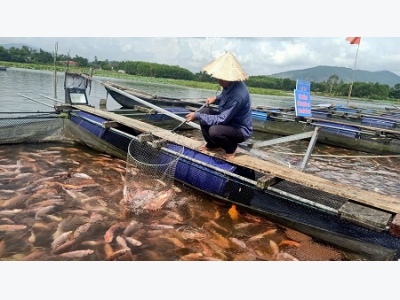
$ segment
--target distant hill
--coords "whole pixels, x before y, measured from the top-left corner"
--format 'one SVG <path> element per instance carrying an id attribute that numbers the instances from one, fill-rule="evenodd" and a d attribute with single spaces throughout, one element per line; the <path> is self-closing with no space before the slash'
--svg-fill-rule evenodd
<path id="1" fill-rule="evenodd" d="M 373 83 L 386 84 L 392 87 L 395 85 L 400 83 L 400 77 L 394 73 L 389 71 L 381 71 L 375 72 L 360 70 L 355 70 L 353 73 L 353 69 L 344 67 L 326 66 L 316 66 L 308 69 L 296 70 L 272 74 L 267 76 L 281 79 L 288 78 L 292 80 L 296 80 L 298 79 L 313 82 L 320 82 L 327 81 L 331 75 L 337 75 L 339 78 L 339 82 L 351 83 L 354 75 L 354 82 L 369 82 Z M 6 49 L 10 49 L 11 47 L 20 48 L 24 45 L 39 52 L 39 48 L 29 46 L 29 45 L 21 43 L 10 43 L 8 44 L 0 44 L 0 45 Z M 44 49 L 43 49 L 45 52 L 50 52 Z"/>
<path id="2" fill-rule="evenodd" d="M 339 78 L 339 82 L 342 81 L 346 83 L 351 83 L 353 79 L 353 69 L 344 67 L 324 66 L 319 66 L 301 70 L 296 70 L 278 73 L 273 74 L 268 76 L 276 78 L 288 78 L 294 80 L 303 80 L 311 82 L 322 82 L 327 80 L 331 76 L 336 74 Z M 400 83 L 400 76 L 397 75 L 389 71 L 383 71 L 375 72 L 360 70 L 354 70 L 354 82 L 368 82 L 373 83 L 386 84 L 392 87 L 396 84 Z"/>

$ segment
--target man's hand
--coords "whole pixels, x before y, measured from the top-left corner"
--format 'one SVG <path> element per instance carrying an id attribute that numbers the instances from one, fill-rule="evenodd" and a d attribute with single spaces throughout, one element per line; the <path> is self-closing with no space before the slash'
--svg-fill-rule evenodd
<path id="1" fill-rule="evenodd" d="M 210 97 L 206 99 L 206 105 L 208 106 L 216 101 L 216 97 L 214 96 L 215 97 Z"/>
<path id="2" fill-rule="evenodd" d="M 186 120 L 186 122 L 190 122 L 194 120 L 195 113 L 193 112 L 190 113 L 185 116 Z"/>

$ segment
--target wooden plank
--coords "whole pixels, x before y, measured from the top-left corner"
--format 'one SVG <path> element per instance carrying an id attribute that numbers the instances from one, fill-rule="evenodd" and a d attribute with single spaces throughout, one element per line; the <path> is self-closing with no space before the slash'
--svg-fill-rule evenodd
<path id="1" fill-rule="evenodd" d="M 281 179 L 309 187 L 318 190 L 342 197 L 390 212 L 400 214 L 400 198 L 380 194 L 348 186 L 306 173 L 270 162 L 261 159 L 250 155 L 250 153 L 245 153 L 238 151 L 237 155 L 228 162 L 245 167 L 264 174 L 270 174 Z M 170 131 L 136 120 L 110 112 L 102 111 L 91 107 L 80 105 L 73 105 L 74 108 L 111 120 L 116 121 L 126 126 L 149 133 L 190 149 L 205 153 L 205 154 L 216 157 L 223 160 L 222 156 L 206 151 L 199 151 L 198 148 L 204 144 L 204 141 L 197 141 Z"/>
<path id="2" fill-rule="evenodd" d="M 118 122 L 114 121 L 105 121 L 107 122 L 103 122 L 102 125 L 105 128 L 116 128 L 120 126 L 120 124 Z"/>
<path id="3" fill-rule="evenodd" d="M 386 230 L 389 223 L 392 217 L 392 214 L 379 210 L 355 203 L 351 201 L 347 201 L 339 210 L 339 213 L 342 219 L 348 220 L 361 225 L 368 227 L 377 231 L 381 231 Z"/>
<path id="4" fill-rule="evenodd" d="M 267 187 L 272 185 L 278 182 L 279 180 L 280 179 L 270 174 L 267 174 L 257 180 L 257 187 L 261 189 L 266 189 Z"/>

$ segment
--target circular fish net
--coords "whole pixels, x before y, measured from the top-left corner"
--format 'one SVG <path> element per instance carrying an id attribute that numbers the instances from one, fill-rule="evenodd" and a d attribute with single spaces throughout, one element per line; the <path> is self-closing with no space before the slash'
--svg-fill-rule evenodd
<path id="1" fill-rule="evenodd" d="M 121 203 L 128 211 L 137 214 L 145 212 L 159 210 L 170 200 L 174 197 L 174 179 L 176 167 L 178 161 L 183 152 L 184 147 L 173 144 L 149 134 L 142 134 L 136 139 L 131 140 L 128 149 L 124 190 L 123 193 L 123 199 Z"/>

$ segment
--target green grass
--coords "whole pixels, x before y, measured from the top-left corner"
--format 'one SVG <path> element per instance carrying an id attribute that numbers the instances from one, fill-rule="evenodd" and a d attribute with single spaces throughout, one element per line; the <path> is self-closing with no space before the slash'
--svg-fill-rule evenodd
<path id="1" fill-rule="evenodd" d="M 215 90 L 219 87 L 218 83 L 199 82 L 197 81 L 181 80 L 164 78 L 146 77 L 139 76 L 126 74 L 115 71 L 99 70 L 95 69 L 92 76 L 107 77 L 128 80 L 135 80 L 145 82 L 151 82 L 155 83 L 176 85 L 194 88 Z M 54 71 L 54 65 L 44 65 L 23 63 L 7 62 L 0 62 L 1 65 L 8 67 L 22 68 L 29 69 L 50 71 Z M 284 91 L 278 90 L 248 87 L 250 93 L 263 95 L 286 96 L 289 94 Z M 90 68 L 72 67 L 70 65 L 69 70 L 89 74 L 90 72 Z M 57 66 L 57 72 L 64 72 L 68 69 L 64 66 Z"/>
<path id="2" fill-rule="evenodd" d="M 92 76 L 95 76 L 113 78 L 137 81 L 176 85 L 194 88 L 216 90 L 220 86 L 216 83 L 200 82 L 196 81 L 180 80 L 164 78 L 146 77 L 126 74 L 115 71 L 101 70 L 95 69 Z M 0 61 L 0 65 L 7 67 L 23 68 L 30 69 L 39 70 L 54 71 L 54 65 L 46 65 L 10 62 L 4 62 Z M 286 91 L 260 88 L 248 87 L 250 94 L 279 96 L 285 96 L 292 95 L 292 91 Z M 400 99 L 364 99 L 351 97 L 351 100 L 358 100 L 379 103 L 400 104 Z M 69 70 L 90 74 L 90 68 L 72 67 L 70 65 Z M 57 72 L 64 72 L 67 70 L 66 66 L 57 65 Z M 314 95 L 328 97 L 334 97 L 325 93 L 311 93 Z M 347 99 L 347 97 L 334 96 L 337 98 Z"/>

